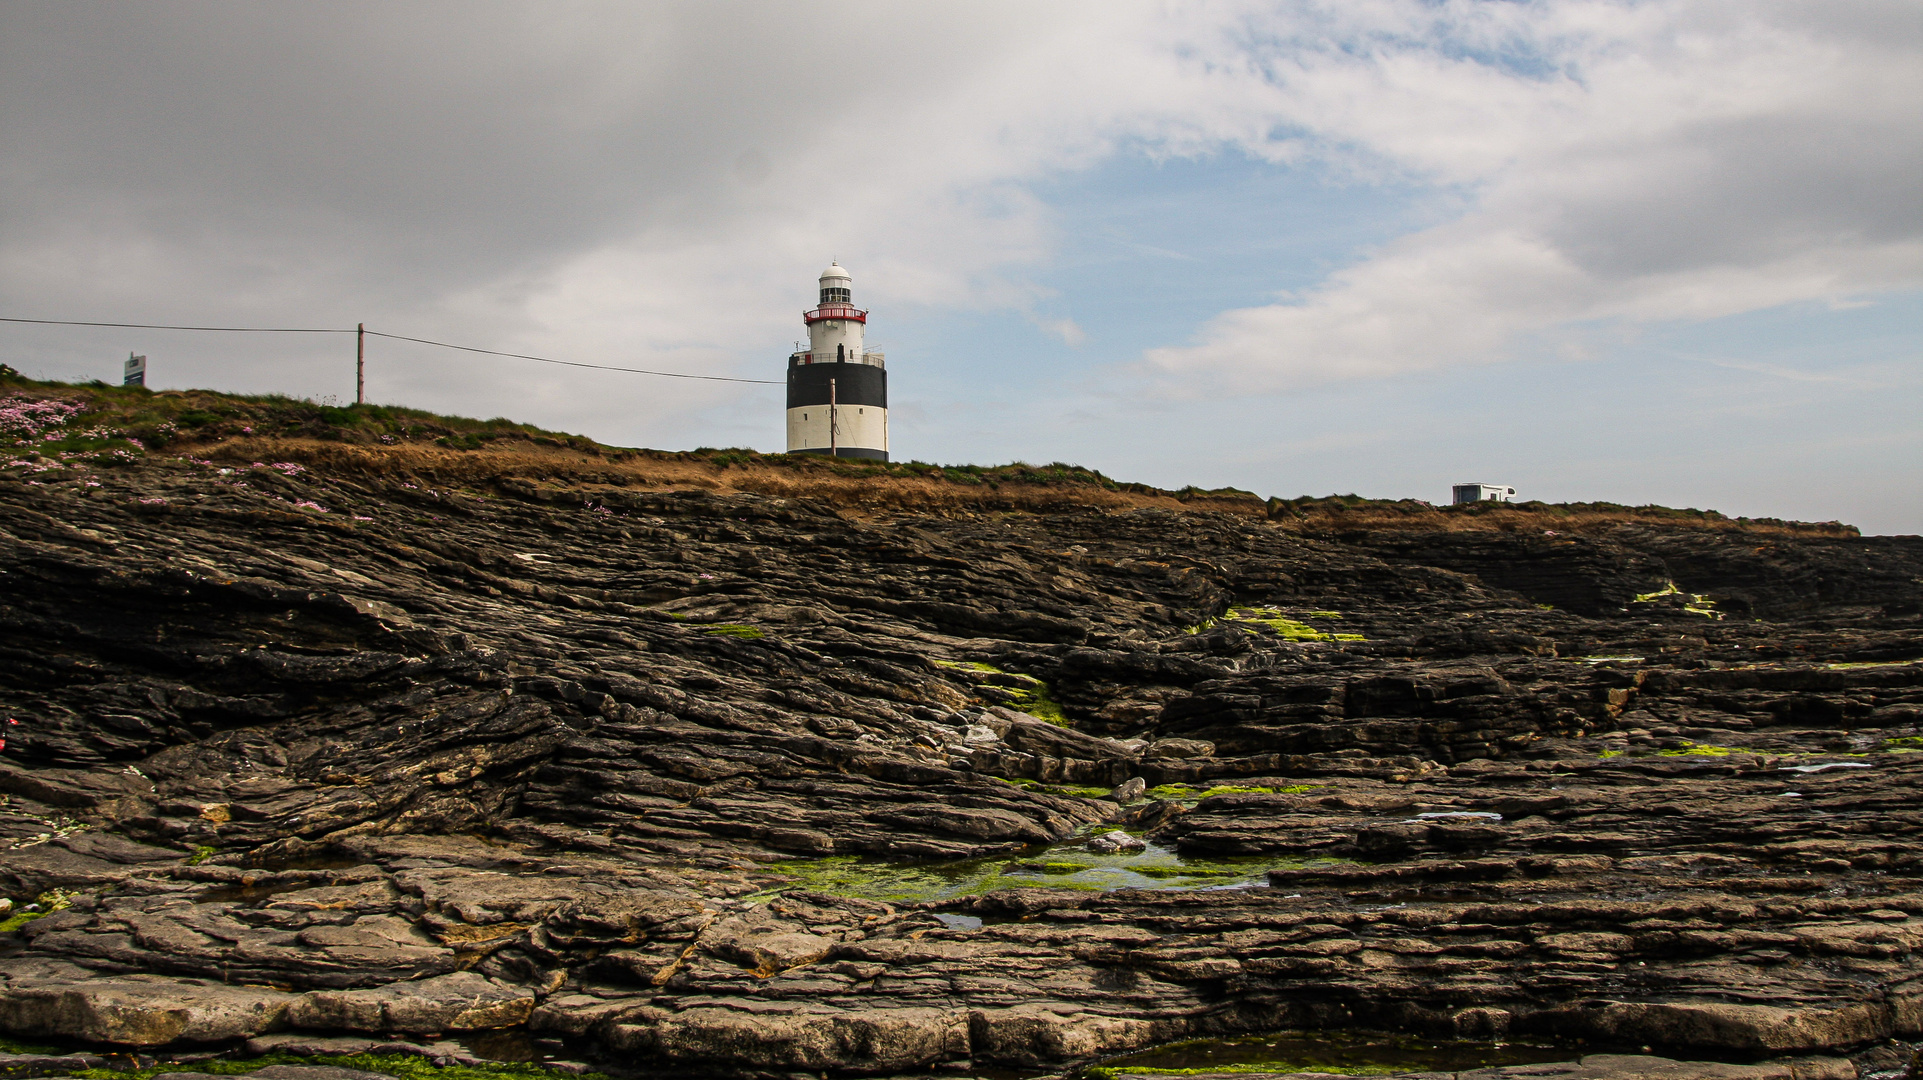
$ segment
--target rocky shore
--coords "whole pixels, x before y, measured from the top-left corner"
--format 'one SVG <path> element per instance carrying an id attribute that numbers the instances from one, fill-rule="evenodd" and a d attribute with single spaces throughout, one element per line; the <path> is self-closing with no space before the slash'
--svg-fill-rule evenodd
<path id="1" fill-rule="evenodd" d="M 1184 1040 L 1319 1029 L 1567 1047 L 1562 1064 L 1489 1066 L 1488 1076 L 1900 1076 L 1923 1027 L 1923 539 L 1630 520 L 1565 529 L 1323 528 L 1261 510 L 1066 505 L 1041 514 L 956 505 L 873 511 L 818 498 L 642 488 L 468 465 L 457 478 L 420 462 L 350 469 L 294 444 L 149 455 L 108 469 L 0 469 L 0 711 L 0 890 L 14 905 L 0 939 L 0 1032 L 74 1052 L 416 1053 L 453 1060 L 491 1039 L 522 1056 L 682 1075 L 1042 1075 Z M 0 1063 L 15 1075 L 61 1075 L 80 1066 Z"/>

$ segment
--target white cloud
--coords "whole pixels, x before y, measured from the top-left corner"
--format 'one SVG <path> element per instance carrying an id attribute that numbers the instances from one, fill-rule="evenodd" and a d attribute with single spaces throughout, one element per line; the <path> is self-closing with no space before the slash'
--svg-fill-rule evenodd
<path id="1" fill-rule="evenodd" d="M 855 270 L 858 298 L 890 310 L 1035 310 L 1047 293 L 1029 281 L 1059 240 L 1034 184 L 1128 153 L 1199 156 L 1231 150 L 1271 161 L 1332 163 L 1359 183 L 1389 176 L 1460 192 L 1462 216 L 1369 252 L 1316 287 L 1264 306 L 1222 313 L 1190 345 L 1151 350 L 1150 367 L 1259 389 L 1480 361 L 1578 322 L 1708 317 L 1807 297 L 1837 300 L 1923 280 L 1914 178 L 1923 162 L 1914 110 L 1923 88 L 1913 10 L 1903 2 L 1811 6 L 1590 0 L 1103 3 L 625 5 L 338 4 L 323 9 L 238 3 L 119 8 L 11 5 L 0 13 L 0 289 L 20 312 L 151 320 L 351 322 L 569 359 L 764 377 L 776 373 L 820 265 L 832 255 Z M 381 395 L 483 413 L 503 411 L 502 384 L 527 388 L 513 406 L 549 423 L 664 444 L 735 390 L 676 382 L 626 393 L 533 369 L 416 352 L 376 370 Z M 178 361 L 201 383 L 281 385 L 334 347 L 206 343 Z M 1081 328 L 1036 317 L 1038 327 L 1074 346 Z"/>
<path id="2" fill-rule="evenodd" d="M 1923 129 L 1913 104 L 1923 98 L 1923 33 L 1892 4 L 1791 5 L 1567 3 L 1447 4 L 1424 8 L 1427 26 L 1413 26 L 1414 7 L 1378 6 L 1328 39 L 1360 45 L 1349 50 L 1293 45 L 1273 65 L 1288 117 L 1310 137 L 1354 154 L 1358 168 L 1394 169 L 1469 190 L 1472 207 L 1459 219 L 1399 239 L 1301 293 L 1274 304 L 1225 312 L 1203 328 L 1194 344 L 1149 350 L 1151 370 L 1211 375 L 1244 389 L 1263 389 L 1504 359 L 1525 339 L 1537 347 L 1580 323 L 1712 318 L 1810 298 L 1831 300 L 1923 285 L 1923 207 L 1913 179 L 1923 168 Z"/>
<path id="3" fill-rule="evenodd" d="M 1031 315 L 1031 322 L 1046 333 L 1071 348 L 1079 348 L 1086 342 L 1086 334 L 1082 327 L 1073 319 L 1067 317 L 1055 319 Z"/>

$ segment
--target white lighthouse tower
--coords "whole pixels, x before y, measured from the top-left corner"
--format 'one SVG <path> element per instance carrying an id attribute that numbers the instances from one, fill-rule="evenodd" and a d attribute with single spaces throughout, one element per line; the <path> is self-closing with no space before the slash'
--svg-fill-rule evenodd
<path id="1" fill-rule="evenodd" d="M 865 351 L 864 338 L 868 312 L 852 306 L 851 275 L 834 263 L 819 277 L 819 305 L 803 314 L 809 333 L 809 348 L 791 354 L 788 369 L 787 447 L 789 453 L 806 453 L 888 461 L 887 374 L 882 353 Z"/>

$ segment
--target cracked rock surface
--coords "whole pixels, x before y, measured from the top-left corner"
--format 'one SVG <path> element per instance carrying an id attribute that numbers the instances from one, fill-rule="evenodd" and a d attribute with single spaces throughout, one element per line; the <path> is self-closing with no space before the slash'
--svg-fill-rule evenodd
<path id="1" fill-rule="evenodd" d="M 1560 536 L 1491 531 L 1314 530 L 1257 515 L 1153 509 L 858 514 L 824 501 L 540 482 L 516 475 L 454 487 L 433 475 L 244 469 L 250 489 L 206 464 L 148 459 L 97 487 L 0 479 L 0 710 L 13 719 L 0 763 L 0 891 L 31 916 L 0 937 L 0 1032 L 106 1048 L 218 1048 L 252 1040 L 421 1041 L 508 1029 L 596 1060 L 731 1075 L 964 1075 L 974 1069 L 1054 1070 L 1175 1040 L 1279 1029 L 1369 1028 L 1445 1038 L 1566 1040 L 1670 1055 L 1666 1063 L 1574 1051 L 1561 1066 L 1505 1066 L 1487 1076 L 1855 1076 L 1849 1055 L 1905 1055 L 1923 1023 L 1923 540 L 1631 522 Z M 1232 888 L 1049 888 L 1050 859 L 1071 867 L 1091 851 L 1213 868 Z M 844 886 L 863 867 L 981 865 L 1007 865 L 995 888 L 911 896 Z"/>

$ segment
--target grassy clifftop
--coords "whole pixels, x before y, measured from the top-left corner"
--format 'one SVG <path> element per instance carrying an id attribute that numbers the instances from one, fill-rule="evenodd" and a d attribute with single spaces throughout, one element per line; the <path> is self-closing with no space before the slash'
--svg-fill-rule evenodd
<path id="1" fill-rule="evenodd" d="M 195 456 L 226 461 L 287 460 L 344 474 L 410 475 L 445 483 L 484 483 L 510 478 L 572 484 L 749 492 L 771 496 L 827 498 L 853 511 L 1037 511 L 1152 508 L 1222 511 L 1259 517 L 1306 531 L 1553 530 L 1579 532 L 1634 522 L 1729 530 L 1856 536 L 1853 526 L 1728 517 L 1715 511 L 1604 503 L 1435 505 L 1416 499 L 1386 500 L 1344 495 L 1282 499 L 1233 488 L 1173 490 L 1124 481 L 1072 464 L 939 465 L 920 462 L 876 462 L 710 448 L 681 452 L 619 447 L 502 418 L 481 420 L 392 405 L 333 405 L 277 395 L 240 395 L 201 390 L 173 391 L 31 380 L 0 364 L 0 468 L 32 470 L 49 464 L 125 467 L 151 457 Z"/>

